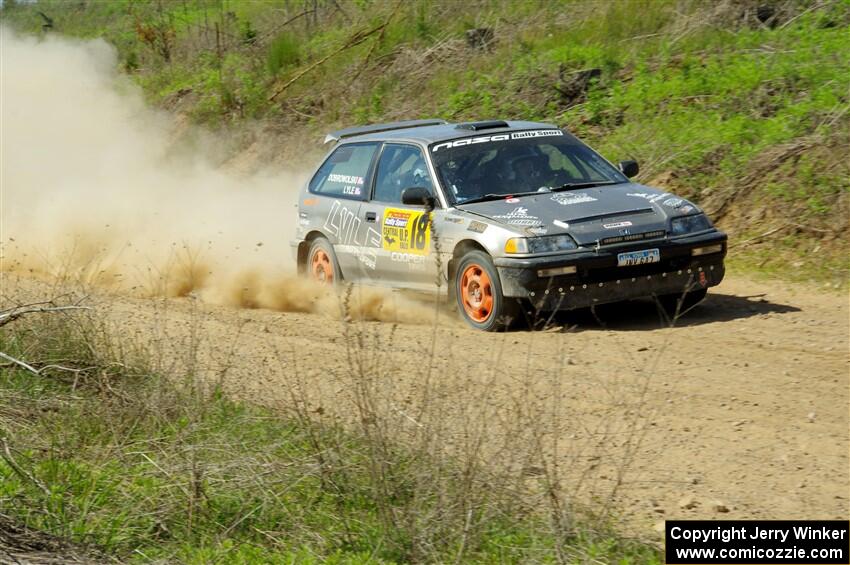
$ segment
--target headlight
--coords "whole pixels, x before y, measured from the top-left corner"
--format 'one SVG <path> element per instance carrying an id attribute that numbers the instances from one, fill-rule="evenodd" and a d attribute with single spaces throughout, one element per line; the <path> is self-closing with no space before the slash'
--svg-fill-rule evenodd
<path id="1" fill-rule="evenodd" d="M 712 228 L 713 227 L 709 219 L 703 214 L 698 214 L 696 215 L 686 216 L 673 219 L 671 223 L 671 235 L 681 235 L 689 233 L 704 231 Z"/>
<path id="2" fill-rule="evenodd" d="M 523 238 L 512 238 L 507 241 L 505 247 L 505 252 L 515 254 L 556 252 L 576 249 L 577 245 L 573 239 L 568 235 L 563 234 L 543 237 Z"/>

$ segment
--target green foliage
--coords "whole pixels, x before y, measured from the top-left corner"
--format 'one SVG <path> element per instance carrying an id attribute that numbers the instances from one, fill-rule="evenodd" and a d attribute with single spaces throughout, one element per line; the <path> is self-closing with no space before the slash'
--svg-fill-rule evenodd
<path id="1" fill-rule="evenodd" d="M 282 33 L 276 38 L 268 48 L 267 63 L 268 70 L 271 75 L 277 75 L 280 71 L 298 63 L 300 58 L 300 45 L 297 39 L 288 33 Z"/>

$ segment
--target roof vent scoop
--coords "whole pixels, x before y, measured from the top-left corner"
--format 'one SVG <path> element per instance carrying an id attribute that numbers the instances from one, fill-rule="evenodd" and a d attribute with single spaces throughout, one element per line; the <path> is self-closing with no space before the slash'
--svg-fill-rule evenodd
<path id="1" fill-rule="evenodd" d="M 490 121 L 470 122 L 459 124 L 455 127 L 458 129 L 477 131 L 488 129 L 503 128 L 510 127 L 507 122 L 500 120 L 492 120 Z"/>

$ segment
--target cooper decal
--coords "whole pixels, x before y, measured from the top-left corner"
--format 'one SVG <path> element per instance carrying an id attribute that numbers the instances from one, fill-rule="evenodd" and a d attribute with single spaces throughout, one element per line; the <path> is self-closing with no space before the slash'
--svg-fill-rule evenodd
<path id="1" fill-rule="evenodd" d="M 620 222 L 605 224 L 604 223 L 602 227 L 605 229 L 615 229 L 620 228 L 629 227 L 633 225 L 631 221 L 622 221 Z"/>
<path id="2" fill-rule="evenodd" d="M 407 264 L 410 271 L 421 271 L 425 269 L 425 257 L 417 254 L 397 252 L 392 252 L 390 255 L 390 260 L 394 262 L 403 263 Z"/>

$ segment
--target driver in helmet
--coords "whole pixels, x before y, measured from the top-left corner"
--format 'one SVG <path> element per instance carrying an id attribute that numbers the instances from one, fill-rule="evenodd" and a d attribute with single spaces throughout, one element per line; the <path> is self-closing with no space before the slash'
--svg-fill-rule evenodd
<path id="1" fill-rule="evenodd" d="M 510 168 L 513 174 L 513 183 L 517 188 L 517 192 L 528 192 L 537 190 L 541 188 L 548 187 L 547 183 L 551 180 L 552 172 L 547 156 L 533 153 L 528 153 L 523 155 L 516 157 L 510 162 Z"/>

